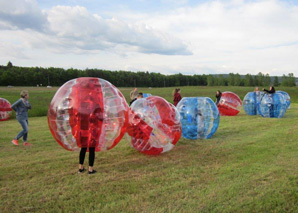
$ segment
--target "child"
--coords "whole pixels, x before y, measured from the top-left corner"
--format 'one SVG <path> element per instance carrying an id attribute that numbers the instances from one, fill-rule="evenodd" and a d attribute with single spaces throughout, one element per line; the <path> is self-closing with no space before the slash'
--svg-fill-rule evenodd
<path id="1" fill-rule="evenodd" d="M 23 129 L 23 130 L 19 132 L 17 136 L 12 140 L 12 143 L 17 146 L 18 146 L 18 139 L 22 137 L 23 137 L 23 145 L 26 146 L 31 146 L 31 144 L 27 142 L 28 130 L 28 109 L 31 109 L 31 106 L 28 100 L 29 99 L 29 95 L 28 91 L 24 90 L 20 93 L 21 98 L 13 104 L 12 104 L 11 108 L 16 111 L 16 117 L 18 121 L 21 125 Z"/>
<path id="2" fill-rule="evenodd" d="M 221 98 L 222 94 L 220 91 L 221 90 L 217 90 L 216 94 L 215 98 L 216 96 L 216 104 L 217 106 Z"/>
<path id="3" fill-rule="evenodd" d="M 129 105 L 129 106 L 133 105 L 131 104 L 138 99 L 144 98 L 143 97 L 143 93 L 139 92 L 141 93 L 138 93 L 137 97 L 132 100 Z"/>
<path id="4" fill-rule="evenodd" d="M 180 88 L 175 88 L 177 89 L 174 89 L 173 93 L 174 97 L 173 98 L 174 106 L 178 106 L 177 105 L 182 98 L 180 92 L 181 92 Z"/>

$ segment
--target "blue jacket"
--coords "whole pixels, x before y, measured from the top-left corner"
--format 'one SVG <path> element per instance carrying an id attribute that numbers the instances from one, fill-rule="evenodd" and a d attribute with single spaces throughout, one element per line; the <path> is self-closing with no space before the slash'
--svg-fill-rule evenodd
<path id="1" fill-rule="evenodd" d="M 24 104 L 22 97 L 21 99 L 20 97 L 20 99 L 13 104 L 12 104 L 11 108 L 16 111 L 16 116 L 18 120 L 27 120 L 28 118 L 28 109 L 31 109 L 31 106 L 27 99 Z"/>

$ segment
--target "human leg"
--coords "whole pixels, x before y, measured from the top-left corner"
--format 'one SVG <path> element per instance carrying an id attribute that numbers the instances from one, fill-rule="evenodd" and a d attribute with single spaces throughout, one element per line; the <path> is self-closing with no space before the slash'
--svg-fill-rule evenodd
<path id="1" fill-rule="evenodd" d="M 81 150 L 79 156 L 79 173 L 83 172 L 84 170 L 83 164 L 84 164 L 85 157 L 87 149 L 88 148 L 81 148 Z"/>
<path id="2" fill-rule="evenodd" d="M 27 142 L 28 129 L 29 131 L 28 126 L 28 120 L 18 119 L 18 122 L 21 124 L 22 128 L 22 129 L 15 138 L 11 141 L 14 145 L 18 145 L 18 139 L 22 137 L 23 137 L 24 146 L 25 145 L 32 145 Z"/>
<path id="3" fill-rule="evenodd" d="M 93 168 L 95 157 L 95 148 L 93 147 L 94 148 L 89 148 L 89 172 L 87 173 L 92 174 L 93 174 L 97 171 L 93 170 Z"/>
<path id="4" fill-rule="evenodd" d="M 29 130 L 28 127 L 28 120 L 19 120 L 18 118 L 18 121 L 21 125 L 23 129 L 21 130 L 15 138 L 17 140 L 22 137 L 23 137 L 23 141 L 25 142 L 27 141 L 27 137 L 28 131 Z"/>

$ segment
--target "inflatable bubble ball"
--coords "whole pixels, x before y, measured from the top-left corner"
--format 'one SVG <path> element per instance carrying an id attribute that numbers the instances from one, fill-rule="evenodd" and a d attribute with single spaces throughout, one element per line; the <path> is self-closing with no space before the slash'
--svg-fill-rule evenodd
<path id="1" fill-rule="evenodd" d="M 247 93 L 243 100 L 243 108 L 246 113 L 246 114 L 251 115 L 257 115 L 258 113 L 258 104 L 260 104 L 260 100 L 261 98 L 264 94 L 264 92 L 259 92 L 259 91 L 257 92 L 251 92 Z"/>
<path id="2" fill-rule="evenodd" d="M 60 145 L 64 148 L 71 151 L 84 147 L 83 148 L 95 147 L 95 151 L 102 151 L 110 149 L 117 145 L 125 133 L 127 124 L 128 114 L 128 106 L 124 97 L 120 91 L 108 81 L 99 78 L 85 77 L 71 80 L 62 85 L 54 96 L 50 104 L 48 111 L 48 124 L 53 136 Z"/>
<path id="3" fill-rule="evenodd" d="M 238 95 L 232 92 L 223 92 L 220 100 L 217 106 L 219 111 L 220 115 L 225 116 L 233 116 L 237 115 L 240 111 L 242 106 L 242 102 Z"/>
<path id="4" fill-rule="evenodd" d="M 148 97 L 153 95 L 149 93 L 148 93 L 143 93 L 143 98 L 147 98 Z"/>
<path id="5" fill-rule="evenodd" d="M 287 106 L 286 101 L 283 95 L 279 93 L 275 93 L 269 94 L 265 93 L 261 98 L 260 103 L 258 106 L 258 110 L 259 114 L 263 117 L 275 118 L 279 118 L 283 117 L 287 109 Z"/>
<path id="6" fill-rule="evenodd" d="M 286 99 L 287 109 L 290 109 L 291 99 L 288 93 L 284 91 L 276 91 L 276 93 L 280 93 L 280 94 L 284 95 L 285 101 Z"/>
<path id="7" fill-rule="evenodd" d="M 12 113 L 12 110 L 11 105 L 9 101 L 3 98 L 0 98 L 0 121 L 5 121 L 9 119 Z"/>
<path id="8" fill-rule="evenodd" d="M 219 125 L 220 117 L 218 109 L 215 104 L 210 98 L 206 97 L 185 97 L 177 104 L 177 109 L 179 113 L 182 127 L 182 137 L 189 139 L 206 139 L 210 138 L 216 131 Z"/>
<path id="9" fill-rule="evenodd" d="M 162 98 L 157 96 L 149 96 L 149 97 L 136 100 L 131 106 L 129 113 L 129 118 L 127 130 L 131 144 L 135 149 L 142 153 L 150 155 L 158 155 L 173 149 L 173 148 L 181 137 L 181 129 L 180 118 L 179 114 L 177 110 L 173 105 Z"/>

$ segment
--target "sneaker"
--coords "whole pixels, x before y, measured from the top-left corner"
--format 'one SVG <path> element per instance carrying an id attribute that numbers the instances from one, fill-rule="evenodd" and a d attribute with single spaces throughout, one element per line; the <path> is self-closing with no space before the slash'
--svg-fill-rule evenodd
<path id="1" fill-rule="evenodd" d="M 79 169 L 78 172 L 79 173 L 83 173 L 85 171 L 84 167 L 83 169 Z"/>
<path id="2" fill-rule="evenodd" d="M 14 145 L 18 146 L 19 144 L 18 145 L 18 140 L 14 139 L 11 141 Z"/>
<path id="3" fill-rule="evenodd" d="M 88 171 L 88 174 L 94 174 L 98 171 L 95 170 L 91 170 L 93 171 Z"/>
<path id="4" fill-rule="evenodd" d="M 31 146 L 33 144 L 27 143 L 29 142 L 24 142 L 23 145 L 26 146 Z"/>

